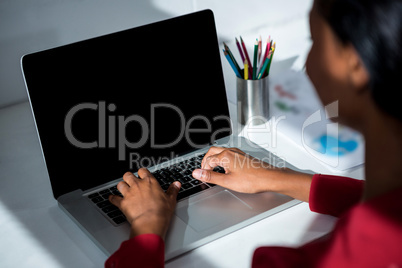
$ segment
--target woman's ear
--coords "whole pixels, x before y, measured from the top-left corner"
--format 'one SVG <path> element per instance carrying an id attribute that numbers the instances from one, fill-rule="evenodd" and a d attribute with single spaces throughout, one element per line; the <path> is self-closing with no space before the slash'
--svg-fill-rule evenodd
<path id="1" fill-rule="evenodd" d="M 348 45 L 347 49 L 348 51 L 348 66 L 349 80 L 353 87 L 358 91 L 362 91 L 367 89 L 369 83 L 370 77 L 368 72 L 358 53 L 352 45 Z"/>

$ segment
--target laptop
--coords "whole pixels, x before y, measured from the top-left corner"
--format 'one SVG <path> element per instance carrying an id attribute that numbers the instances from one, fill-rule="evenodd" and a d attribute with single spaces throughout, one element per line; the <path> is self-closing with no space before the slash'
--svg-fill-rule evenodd
<path id="1" fill-rule="evenodd" d="M 129 235 L 129 225 L 122 213 L 107 201 L 107 195 L 120 194 L 115 187 L 126 171 L 136 172 L 140 167 L 147 167 L 159 181 L 163 190 L 174 180 L 180 180 L 182 184 L 175 213 L 166 238 L 166 260 L 170 259 L 299 203 L 290 197 L 274 193 L 242 194 L 215 185 L 203 183 L 193 179 L 190 172 L 199 166 L 203 156 L 211 146 L 238 147 L 253 156 L 275 165 L 297 169 L 288 163 L 246 139 L 233 135 L 213 14 L 209 9 L 143 26 L 25 55 L 21 58 L 21 66 L 46 167 L 54 196 L 59 206 L 106 255 L 111 255 Z"/>

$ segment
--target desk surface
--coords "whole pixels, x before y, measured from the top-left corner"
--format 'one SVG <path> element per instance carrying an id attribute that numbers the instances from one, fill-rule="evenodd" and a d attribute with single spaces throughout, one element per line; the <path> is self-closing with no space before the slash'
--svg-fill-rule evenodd
<path id="1" fill-rule="evenodd" d="M 102 267 L 106 257 L 58 207 L 52 195 L 49 181 L 43 160 L 30 108 L 28 103 L 23 103 L 0 110 L 0 176 L 1 180 L 0 195 L 0 234 L 2 241 L 0 248 L 3 253 L 0 262 L 0 267 Z M 194 267 L 249 267 L 253 252 L 258 247 L 264 245 L 299 246 L 328 232 L 332 229 L 335 222 L 335 218 L 310 212 L 307 203 L 302 203 L 194 250 L 168 263 L 165 267 L 188 267 L 189 263 Z M 288 146 L 282 146 L 287 149 L 278 152 L 282 155 L 289 155 L 288 161 L 298 166 L 312 162 L 295 149 Z M 362 167 L 353 171 L 350 175 L 356 177 L 362 176 Z M 277 148 L 281 148 L 280 137 Z M 231 105 L 232 112 L 235 105 Z"/>

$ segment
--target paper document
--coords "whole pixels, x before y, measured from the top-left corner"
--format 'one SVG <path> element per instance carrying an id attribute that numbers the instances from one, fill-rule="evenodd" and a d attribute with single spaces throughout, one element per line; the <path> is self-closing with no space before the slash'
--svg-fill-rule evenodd
<path id="1" fill-rule="evenodd" d="M 270 94 L 270 110 L 271 120 L 265 124 L 271 124 L 271 131 L 276 131 L 284 135 L 324 165 L 331 169 L 342 171 L 355 167 L 364 163 L 364 140 L 361 134 L 347 127 L 341 125 L 330 119 L 337 119 L 338 113 L 338 101 L 323 107 L 313 86 L 304 72 L 288 71 L 270 78 L 269 86 Z"/>

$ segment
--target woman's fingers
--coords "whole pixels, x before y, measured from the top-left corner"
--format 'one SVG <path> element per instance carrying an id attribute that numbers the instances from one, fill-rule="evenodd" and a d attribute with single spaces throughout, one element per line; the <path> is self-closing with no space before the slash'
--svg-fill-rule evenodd
<path id="1" fill-rule="evenodd" d="M 225 183 L 226 180 L 225 179 L 228 175 L 215 172 L 211 170 L 203 169 L 195 169 L 192 173 L 192 175 L 194 178 L 204 182 L 211 183 L 219 185 L 223 187 L 228 187 Z"/>
<path id="2" fill-rule="evenodd" d="M 153 178 L 153 176 L 147 168 L 140 168 L 137 173 L 138 173 L 139 178 L 144 180 L 145 179 L 149 179 Z"/>
<path id="3" fill-rule="evenodd" d="M 123 199 L 122 197 L 115 195 L 110 195 L 109 198 L 109 202 L 113 204 L 113 205 L 117 207 L 121 210 L 121 203 Z"/>
<path id="4" fill-rule="evenodd" d="M 240 158 L 247 155 L 244 152 L 237 148 L 228 148 L 212 147 L 205 156 L 202 162 L 202 169 L 211 170 L 212 170 L 216 167 L 219 166 L 224 168 L 227 173 L 230 169 L 235 167 L 236 163 Z"/>
<path id="5" fill-rule="evenodd" d="M 128 186 L 132 186 L 135 182 L 136 179 L 139 179 L 131 172 L 126 172 L 123 176 L 123 180 Z"/>
<path id="6" fill-rule="evenodd" d="M 210 148 L 204 157 L 201 164 L 201 167 L 204 169 L 211 168 L 208 166 L 206 166 L 207 160 L 210 157 L 214 155 L 216 155 L 225 150 L 227 148 L 219 147 L 214 147 L 214 146 Z"/>
<path id="7" fill-rule="evenodd" d="M 181 183 L 178 181 L 176 181 L 172 183 L 166 191 L 166 195 L 170 198 L 171 201 L 176 202 L 177 196 L 179 191 L 181 187 Z"/>
<path id="8" fill-rule="evenodd" d="M 117 188 L 123 196 L 125 196 L 130 187 L 127 183 L 128 182 L 122 181 L 117 184 Z"/>

